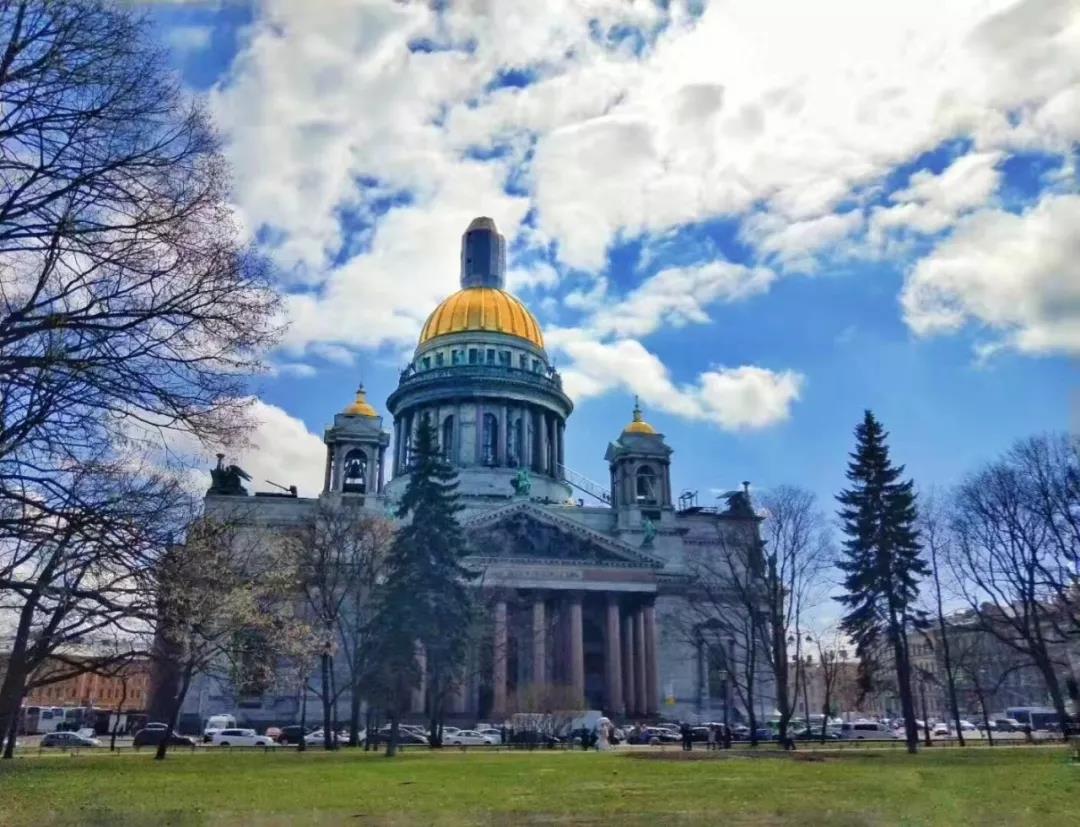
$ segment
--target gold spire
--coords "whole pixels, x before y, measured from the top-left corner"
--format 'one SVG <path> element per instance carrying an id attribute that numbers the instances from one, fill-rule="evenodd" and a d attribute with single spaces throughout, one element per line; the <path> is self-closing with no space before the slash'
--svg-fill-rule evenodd
<path id="1" fill-rule="evenodd" d="M 655 429 L 648 423 L 644 421 L 638 396 L 635 395 L 635 402 L 632 422 L 624 429 L 624 433 L 647 434 L 656 434 Z"/>
<path id="2" fill-rule="evenodd" d="M 342 412 L 348 415 L 356 415 L 368 417 L 377 417 L 378 415 L 374 408 L 367 401 L 364 387 L 361 383 L 357 389 L 355 401 Z"/>

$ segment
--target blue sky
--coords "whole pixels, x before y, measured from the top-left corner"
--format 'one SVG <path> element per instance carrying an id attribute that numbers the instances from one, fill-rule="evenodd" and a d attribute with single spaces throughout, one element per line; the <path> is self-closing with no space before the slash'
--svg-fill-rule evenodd
<path id="1" fill-rule="evenodd" d="M 256 381 L 259 448 L 238 457 L 257 477 L 317 488 L 322 460 L 318 437 L 361 378 L 381 410 L 428 311 L 457 286 L 457 239 L 472 215 L 492 215 L 509 238 L 511 286 L 535 311 L 577 406 L 567 430 L 568 464 L 593 479 L 606 480 L 603 451 L 629 419 L 634 394 L 675 450 L 673 486 L 698 491 L 702 502 L 745 479 L 762 488 L 788 482 L 812 488 L 831 512 L 857 420 L 871 407 L 891 432 L 894 455 L 924 487 L 950 484 L 1024 435 L 1076 426 L 1076 355 L 1080 350 L 1080 152 L 1080 16 L 1069 2 L 911 3 L 890 10 L 826 1 L 803 13 L 789 3 L 559 3 L 437 4 L 280 2 L 155 5 L 151 12 L 185 84 L 208 100 L 234 167 L 236 213 L 276 266 L 292 324 L 268 375 Z"/>

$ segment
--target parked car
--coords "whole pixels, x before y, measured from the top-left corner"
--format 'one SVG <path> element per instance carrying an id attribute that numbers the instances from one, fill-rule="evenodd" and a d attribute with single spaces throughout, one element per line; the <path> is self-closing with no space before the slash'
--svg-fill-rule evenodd
<path id="1" fill-rule="evenodd" d="M 265 747 L 276 746 L 276 742 L 264 735 L 258 735 L 254 729 L 238 728 L 230 728 L 218 731 L 213 734 L 211 743 L 215 746 L 229 747 L 234 746 Z"/>
<path id="2" fill-rule="evenodd" d="M 413 745 L 429 745 L 429 740 L 427 736 L 408 730 L 400 730 L 398 736 L 398 743 L 400 746 Z"/>
<path id="3" fill-rule="evenodd" d="M 168 724 L 164 722 L 149 722 L 141 729 L 150 730 L 167 730 Z"/>
<path id="4" fill-rule="evenodd" d="M 1023 727 L 1016 719 L 1010 718 L 998 718 L 991 721 L 992 732 L 1023 732 Z"/>
<path id="5" fill-rule="evenodd" d="M 303 736 L 311 731 L 311 727 L 302 727 L 299 725 L 291 725 L 280 728 L 280 732 L 276 739 L 277 743 L 283 745 L 298 744 Z"/>
<path id="6" fill-rule="evenodd" d="M 308 733 L 305 737 L 305 744 L 309 746 L 323 746 L 325 743 L 324 730 L 320 728 Z M 342 738 L 340 733 L 333 733 L 332 738 L 335 744 L 340 745 L 347 743 L 348 737 Z"/>
<path id="7" fill-rule="evenodd" d="M 934 725 L 931 733 L 933 737 L 949 737 L 951 733 L 948 724 L 941 722 Z"/>
<path id="8" fill-rule="evenodd" d="M 144 746 L 158 746 L 164 739 L 167 730 L 162 728 L 152 728 L 146 727 L 136 732 L 133 741 L 133 746 L 137 749 Z M 194 747 L 198 744 L 195 739 L 187 736 L 173 732 L 168 741 L 170 746 Z"/>
<path id="9" fill-rule="evenodd" d="M 482 734 L 475 730 L 462 730 L 450 736 L 445 738 L 444 743 L 451 746 L 492 746 L 498 743 L 493 737 Z"/>
<path id="10" fill-rule="evenodd" d="M 211 742 L 215 734 L 226 729 L 238 727 L 234 716 L 225 714 L 209 716 L 203 734 L 203 738 L 204 742 Z"/>
<path id="11" fill-rule="evenodd" d="M 42 737 L 39 743 L 39 747 L 80 748 L 96 747 L 100 745 L 99 739 L 83 736 L 78 733 L 65 731 L 48 733 Z"/>
<path id="12" fill-rule="evenodd" d="M 495 744 L 498 745 L 502 743 L 502 735 L 500 730 L 492 728 L 476 729 L 476 731 L 485 736 L 492 738 Z M 462 731 L 455 728 L 444 728 L 444 739 L 450 737 L 450 736 L 446 734 L 447 729 L 455 729 L 456 733 Z"/>
<path id="13" fill-rule="evenodd" d="M 792 737 L 797 740 L 814 741 L 819 741 L 823 738 L 820 727 L 813 727 L 809 728 L 803 727 L 792 733 Z M 841 736 L 834 730 L 827 728 L 824 736 L 824 740 L 839 740 Z"/>
<path id="14" fill-rule="evenodd" d="M 897 736 L 887 725 L 874 721 L 857 721 L 850 723 L 843 723 L 841 729 L 841 738 L 848 740 L 896 740 Z"/>

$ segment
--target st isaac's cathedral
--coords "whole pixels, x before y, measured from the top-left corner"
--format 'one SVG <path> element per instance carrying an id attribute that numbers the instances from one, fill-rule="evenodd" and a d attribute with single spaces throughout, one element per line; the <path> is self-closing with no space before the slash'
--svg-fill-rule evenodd
<path id="1" fill-rule="evenodd" d="M 454 692 L 449 717 L 465 721 L 498 720 L 511 712 L 516 690 L 526 686 L 562 685 L 615 719 L 663 717 L 697 720 L 743 719 L 743 704 L 731 680 L 733 648 L 718 654 L 686 632 L 686 597 L 694 588 L 694 558 L 715 553 L 734 536 L 756 541 L 758 520 L 744 491 L 730 494 L 727 508 L 699 508 L 689 496 L 673 498 L 671 448 L 635 403 L 631 418 L 605 448 L 611 483 L 602 487 L 569 470 L 565 460 L 565 430 L 574 406 L 546 352 L 541 327 L 526 305 L 505 290 L 505 242 L 490 217 L 471 222 L 461 240 L 460 289 L 434 308 L 423 327 L 414 355 L 386 402 L 392 433 L 362 389 L 325 432 L 326 462 L 321 497 L 258 496 L 244 501 L 246 510 L 263 526 L 294 526 L 312 520 L 320 499 L 361 498 L 364 507 L 385 515 L 406 487 L 411 439 L 423 420 L 436 426 L 441 452 L 457 470 L 464 510 L 458 515 L 474 550 L 466 565 L 483 574 L 477 581 L 492 612 L 489 659 Z M 287 719 L 298 701 L 291 697 L 237 698 L 215 682 L 193 687 L 184 710 L 189 719 L 229 710 L 249 724 Z M 245 491 L 212 487 L 206 498 L 207 515 L 226 514 Z M 417 692 L 413 712 L 422 712 L 423 698 Z"/>

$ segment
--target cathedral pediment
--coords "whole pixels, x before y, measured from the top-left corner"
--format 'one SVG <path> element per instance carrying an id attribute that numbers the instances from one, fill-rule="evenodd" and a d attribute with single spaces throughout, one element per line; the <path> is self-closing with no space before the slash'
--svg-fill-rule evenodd
<path id="1" fill-rule="evenodd" d="M 499 560 L 545 561 L 591 565 L 661 568 L 662 562 L 630 546 L 528 503 L 520 503 L 467 519 L 463 526 L 468 534 L 474 557 Z"/>

